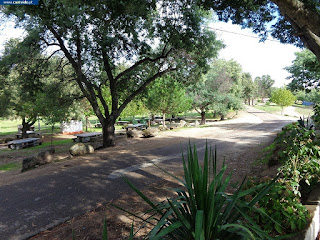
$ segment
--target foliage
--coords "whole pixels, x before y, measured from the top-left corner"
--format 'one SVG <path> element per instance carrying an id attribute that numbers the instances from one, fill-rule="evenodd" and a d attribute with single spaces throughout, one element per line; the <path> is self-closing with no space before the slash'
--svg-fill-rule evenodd
<path id="1" fill-rule="evenodd" d="M 209 60 L 217 55 L 218 50 L 222 47 L 222 43 L 215 38 L 215 34 L 204 27 L 207 12 L 199 8 L 194 0 L 170 1 L 129 0 L 117 1 L 105 1 L 97 0 L 89 1 L 79 0 L 75 3 L 62 0 L 47 0 L 39 2 L 39 6 L 8 6 L 2 9 L 7 16 L 15 16 L 20 25 L 25 27 L 28 34 L 34 33 L 38 38 L 36 42 L 44 48 L 49 50 L 55 47 L 54 54 L 62 53 L 71 65 L 75 74 L 73 81 L 77 83 L 83 94 L 87 98 L 103 127 L 103 146 L 111 146 L 115 144 L 114 133 L 114 125 L 117 119 L 125 108 L 134 98 L 140 94 L 156 79 L 165 75 L 170 72 L 174 72 L 181 81 L 191 82 L 199 77 L 207 68 Z M 102 94 L 103 88 L 109 88 L 108 95 Z"/>
<path id="2" fill-rule="evenodd" d="M 314 111 L 313 120 L 315 123 L 319 125 L 320 123 L 320 104 L 315 104 L 313 110 Z"/>
<path id="3" fill-rule="evenodd" d="M 264 214 L 254 206 L 269 190 L 272 186 L 274 182 L 267 184 L 261 184 L 243 191 L 243 184 L 241 184 L 234 194 L 229 194 L 225 193 L 227 187 L 230 183 L 231 174 L 224 176 L 227 167 L 223 164 L 221 170 L 217 170 L 217 164 L 216 153 L 210 151 L 206 148 L 203 168 L 201 168 L 197 155 L 196 149 L 192 150 L 191 145 L 188 149 L 187 161 L 183 156 L 184 176 L 184 180 L 181 180 L 171 175 L 182 183 L 184 188 L 175 190 L 178 197 L 170 199 L 161 203 L 154 203 L 133 185 L 128 179 L 124 178 L 129 185 L 152 209 L 148 212 L 150 217 L 142 218 L 133 214 L 145 222 L 155 225 L 146 238 L 151 239 L 275 239 L 270 237 L 263 231 L 259 227 L 248 214 L 250 210 L 257 214 Z M 243 200 L 248 196 L 252 195 L 255 191 L 259 192 L 254 197 L 247 201 Z"/>
<path id="4" fill-rule="evenodd" d="M 22 118 L 23 134 L 28 127 L 34 124 L 39 116 L 45 119 L 52 118 L 48 111 L 53 112 L 59 112 L 59 119 L 58 116 L 54 122 L 60 122 L 64 116 L 70 115 L 70 107 L 73 105 L 75 97 L 79 97 L 80 94 L 77 87 L 66 80 L 73 76 L 65 77 L 70 73 L 67 64 L 61 70 L 61 65 L 66 63 L 57 60 L 57 58 L 49 58 L 41 54 L 41 49 L 36 45 L 29 45 L 34 40 L 31 35 L 22 41 L 15 39 L 9 40 L 5 45 L 5 49 L 4 54 L 1 58 L 0 63 L 0 74 L 4 81 L 4 93 L 8 92 L 5 106 L 0 111 L 12 117 L 18 117 Z"/>
<path id="5" fill-rule="evenodd" d="M 120 117 L 133 117 L 139 115 L 145 115 L 149 113 L 149 112 L 144 101 L 144 100 L 139 99 L 135 99 L 129 103 L 121 114 Z"/>
<path id="6" fill-rule="evenodd" d="M 320 93 L 319 89 L 311 89 L 311 90 L 306 92 L 305 99 L 305 101 L 316 103 L 320 103 Z"/>
<path id="7" fill-rule="evenodd" d="M 206 75 L 197 83 L 189 87 L 187 92 L 193 101 L 192 105 L 195 110 L 200 113 L 202 117 L 201 124 L 205 124 L 205 113 L 209 110 L 213 110 L 220 114 L 222 119 L 223 119 L 226 114 L 228 110 L 232 109 L 236 111 L 242 109 L 242 104 L 240 98 L 242 94 L 242 88 L 241 84 L 242 70 L 240 64 L 233 60 L 228 61 L 223 59 L 216 59 L 211 65 L 210 69 Z"/>
<path id="8" fill-rule="evenodd" d="M 250 74 L 251 73 L 243 73 L 241 81 L 241 83 L 243 90 L 243 98 L 246 100 L 248 100 L 248 104 L 250 105 L 250 98 L 252 98 L 256 97 L 257 93 L 257 85 L 253 82 L 252 77 Z"/>
<path id="9" fill-rule="evenodd" d="M 320 77 L 320 66 L 319 62 L 317 58 L 311 51 L 307 50 L 303 50 L 303 51 L 295 53 L 296 57 L 294 61 L 293 59 L 292 65 L 285 68 L 291 75 L 287 78 L 292 82 L 288 84 L 288 88 L 292 91 L 298 90 L 311 89 L 318 86 Z"/>
<path id="10" fill-rule="evenodd" d="M 159 113 L 159 112 L 163 114 L 163 118 L 165 119 L 165 114 L 168 113 L 177 114 L 185 111 L 190 109 L 191 105 L 191 100 L 188 98 L 182 85 L 178 82 L 171 76 L 168 76 L 157 79 L 151 86 L 146 97 L 146 105 L 149 110 L 153 113 Z"/>
<path id="11" fill-rule="evenodd" d="M 267 195 L 262 198 L 259 202 L 259 209 L 265 212 L 269 216 L 263 215 L 251 214 L 252 218 L 261 226 L 263 230 L 269 233 L 276 234 L 282 234 L 296 232 L 302 230 L 306 227 L 307 221 L 310 216 L 305 206 L 301 202 L 299 197 L 294 193 L 292 188 L 290 184 L 287 180 L 282 179 L 278 179 L 271 187 Z M 246 187 L 252 187 L 262 183 L 267 183 L 271 181 L 267 178 L 262 180 L 254 179 L 249 180 Z M 275 221 L 270 221 L 269 217 L 271 218 Z M 254 193 L 251 197 L 255 197 Z"/>
<path id="12" fill-rule="evenodd" d="M 264 75 L 261 77 L 256 77 L 254 81 L 257 87 L 257 93 L 261 98 L 263 102 L 263 99 L 270 96 L 271 92 L 271 88 L 274 83 L 274 80 L 268 75 Z"/>
<path id="13" fill-rule="evenodd" d="M 275 140 L 275 147 L 269 150 L 273 151 L 269 164 L 272 165 L 280 162 L 282 166 L 279 170 L 280 170 L 284 177 L 283 178 L 290 182 L 292 188 L 295 194 L 301 195 L 301 190 L 307 190 L 313 187 L 320 179 L 320 148 L 319 141 L 315 137 L 315 131 L 309 127 L 308 129 L 304 124 L 295 123 L 285 126 L 283 129 L 277 136 Z"/>
<path id="14" fill-rule="evenodd" d="M 288 90 L 283 88 L 279 88 L 281 89 L 274 90 L 271 95 L 271 99 L 270 100 L 274 103 L 281 106 L 283 110 L 283 107 L 289 106 L 293 105 L 296 99 L 294 95 Z"/>

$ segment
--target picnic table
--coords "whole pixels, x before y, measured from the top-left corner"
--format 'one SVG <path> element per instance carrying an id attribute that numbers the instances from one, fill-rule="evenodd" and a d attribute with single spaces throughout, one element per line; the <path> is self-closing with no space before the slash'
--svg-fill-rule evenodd
<path id="1" fill-rule="evenodd" d="M 78 142 L 90 142 L 90 138 L 95 137 L 102 136 L 102 132 L 93 132 L 89 133 L 85 133 L 74 135 L 77 137 L 73 139 L 73 141 Z"/>
<path id="2" fill-rule="evenodd" d="M 129 121 L 117 121 L 117 124 L 120 125 L 124 125 L 129 123 Z"/>
<path id="3" fill-rule="evenodd" d="M 42 144 L 42 141 L 38 141 L 41 139 L 39 138 L 24 138 L 26 139 L 15 140 L 8 142 L 8 148 L 13 149 L 18 149 L 40 145 Z"/>
<path id="4" fill-rule="evenodd" d="M 131 129 L 135 129 L 140 130 L 148 128 L 147 127 L 147 125 L 145 124 L 140 123 L 136 124 L 128 125 L 126 128 L 127 131 Z"/>
<path id="5" fill-rule="evenodd" d="M 32 138 L 40 136 L 40 133 L 38 133 L 34 131 L 26 131 L 27 137 L 30 138 L 31 137 Z M 19 133 L 17 134 L 16 135 L 17 140 L 18 139 L 22 139 L 22 135 L 23 134 Z"/>

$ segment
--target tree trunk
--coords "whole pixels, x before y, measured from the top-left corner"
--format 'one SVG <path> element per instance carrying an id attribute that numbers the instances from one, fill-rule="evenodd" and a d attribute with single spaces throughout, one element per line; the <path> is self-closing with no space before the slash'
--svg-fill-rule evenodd
<path id="1" fill-rule="evenodd" d="M 85 117 L 86 123 L 86 132 L 88 132 L 88 120 L 89 122 L 88 116 Z"/>
<path id="2" fill-rule="evenodd" d="M 206 120 L 205 116 L 206 112 L 204 111 L 202 111 L 201 114 L 201 120 L 200 125 L 205 125 L 206 124 Z"/>
<path id="3" fill-rule="evenodd" d="M 27 132 L 28 131 L 30 130 L 31 125 L 27 122 L 26 121 L 24 117 L 22 120 L 22 138 L 26 138 L 28 137 Z"/>
<path id="4" fill-rule="evenodd" d="M 248 104 L 250 107 L 250 96 L 248 99 Z"/>
<path id="5" fill-rule="evenodd" d="M 217 116 L 217 112 L 215 110 L 213 113 L 213 118 L 216 118 Z"/>
<path id="6" fill-rule="evenodd" d="M 225 120 L 225 117 L 222 113 L 221 116 L 220 120 Z"/>
<path id="7" fill-rule="evenodd" d="M 163 125 L 165 128 L 165 112 L 163 112 Z"/>
<path id="8" fill-rule="evenodd" d="M 252 98 L 252 104 L 250 105 L 254 106 L 254 98 Z"/>
<path id="9" fill-rule="evenodd" d="M 316 55 L 320 62 L 320 32 L 319 28 L 320 20 L 320 16 L 317 11 L 310 11 L 306 5 L 303 1 L 293 0 L 270 0 L 278 6 L 281 13 L 291 24 L 295 31 L 296 36 L 300 38 L 304 45 Z"/>
<path id="10" fill-rule="evenodd" d="M 103 147 L 110 147 L 115 146 L 115 130 L 114 123 L 110 122 L 111 123 L 108 123 L 105 121 L 106 122 L 102 122 L 103 141 Z"/>

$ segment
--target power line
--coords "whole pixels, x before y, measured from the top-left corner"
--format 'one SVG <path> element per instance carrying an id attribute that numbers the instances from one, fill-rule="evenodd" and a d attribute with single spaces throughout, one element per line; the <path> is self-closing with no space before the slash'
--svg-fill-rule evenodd
<path id="1" fill-rule="evenodd" d="M 260 37 L 256 36 L 247 35 L 247 34 L 238 33 L 226 30 L 219 29 L 211 27 L 207 27 L 209 28 L 216 31 L 219 31 L 233 34 L 247 37 L 258 39 L 260 39 Z M 266 39 L 266 41 L 271 41 L 279 43 L 279 41 L 277 40 L 270 39 Z"/>

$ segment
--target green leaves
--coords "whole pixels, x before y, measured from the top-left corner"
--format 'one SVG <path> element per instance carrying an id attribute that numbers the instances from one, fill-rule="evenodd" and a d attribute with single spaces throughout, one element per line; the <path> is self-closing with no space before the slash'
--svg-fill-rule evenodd
<path id="1" fill-rule="evenodd" d="M 281 89 L 274 90 L 272 93 L 271 97 L 271 101 L 281 106 L 281 107 L 290 106 L 293 104 L 296 99 L 294 95 L 288 90 L 283 88 L 279 88 Z"/>
<path id="2" fill-rule="evenodd" d="M 268 234 L 261 230 L 249 213 L 254 211 L 257 216 L 265 213 L 256 209 L 255 204 L 265 196 L 274 183 L 273 181 L 268 184 L 262 184 L 255 186 L 251 189 L 243 190 L 243 182 L 233 195 L 224 193 L 230 182 L 231 174 L 225 175 L 226 167 L 224 163 L 219 171 L 217 165 L 216 152 L 206 147 L 203 165 L 201 167 L 196 148 L 189 146 L 188 150 L 187 159 L 183 156 L 182 160 L 184 169 L 184 180 L 179 180 L 184 184 L 184 188 L 175 190 L 178 197 L 173 198 L 161 203 L 154 203 L 149 199 L 131 183 L 126 178 L 125 180 L 129 185 L 151 208 L 148 212 L 151 216 L 144 219 L 145 222 L 155 224 L 146 239 L 195 239 L 199 240 L 214 239 L 273 239 Z M 259 192 L 249 201 L 245 201 L 246 196 L 254 193 Z"/>

